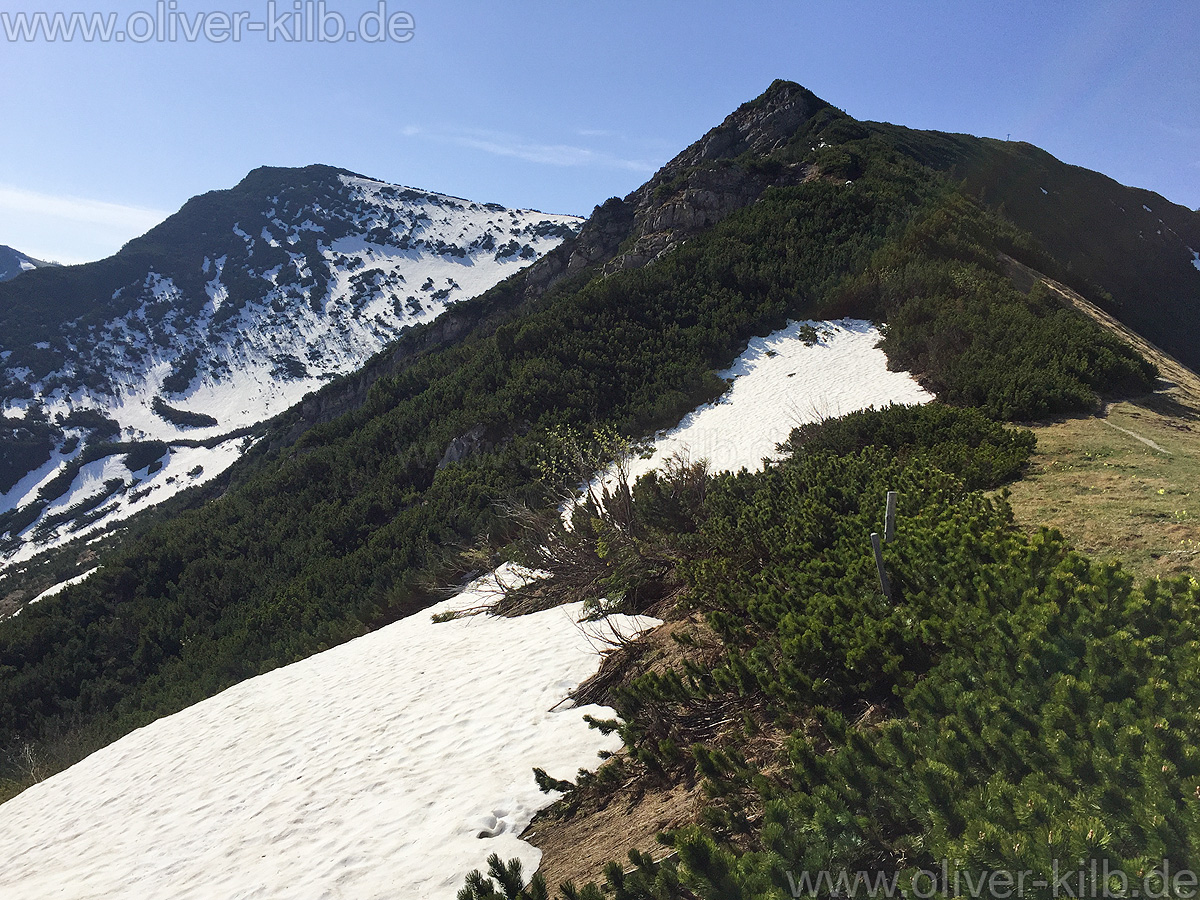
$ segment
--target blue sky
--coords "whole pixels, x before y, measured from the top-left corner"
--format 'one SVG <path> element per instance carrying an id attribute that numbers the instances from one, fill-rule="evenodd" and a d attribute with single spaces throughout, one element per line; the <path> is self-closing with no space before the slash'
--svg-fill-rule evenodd
<path id="1" fill-rule="evenodd" d="M 1200 205 L 1200 13 L 1194 2 L 806 2 L 585 2 L 581 0 L 387 0 L 387 13 L 409 12 L 415 27 L 407 43 L 292 42 L 244 32 L 241 42 L 13 42 L 0 30 L 0 70 L 4 123 L 0 133 L 0 241 L 37 256 L 76 262 L 106 256 L 199 192 L 232 186 L 255 166 L 329 163 L 370 176 L 483 201 L 585 215 L 606 197 L 628 193 L 668 159 L 776 78 L 794 79 L 858 118 L 1031 141 L 1070 163 L 1091 167 L 1195 209 Z M 4 0 L 2 10 L 116 13 L 122 26 L 134 14 L 155 12 L 155 0 Z M 186 14 L 247 12 L 251 21 L 266 20 L 269 0 L 170 0 Z M 378 0 L 326 0 L 352 27 Z"/>

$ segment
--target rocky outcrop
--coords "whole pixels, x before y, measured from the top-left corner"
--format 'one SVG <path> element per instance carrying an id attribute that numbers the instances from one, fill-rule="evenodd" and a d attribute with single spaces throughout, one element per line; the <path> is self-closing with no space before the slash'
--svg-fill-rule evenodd
<path id="1" fill-rule="evenodd" d="M 799 85 L 778 80 L 762 96 L 744 105 L 663 167 L 651 180 L 622 201 L 631 214 L 632 226 L 618 245 L 628 242 L 627 248 L 604 264 L 605 273 L 641 267 L 666 253 L 691 236 L 722 221 L 729 214 L 754 202 L 769 185 L 798 183 L 808 174 L 803 168 L 782 166 L 772 170 L 744 164 L 762 159 L 786 145 L 814 114 L 830 106 Z M 580 238 L 589 230 L 586 225 Z"/>
<path id="2" fill-rule="evenodd" d="M 740 108 L 665 165 L 647 183 L 623 199 L 612 198 L 597 208 L 578 234 L 522 273 L 527 296 L 540 294 L 561 279 L 598 265 L 605 274 L 644 266 L 693 235 L 721 221 L 727 215 L 754 202 L 769 185 L 798 183 L 809 173 L 799 168 L 762 169 L 741 163 L 739 158 L 759 159 L 787 144 L 810 118 L 830 105 L 799 85 L 777 80 L 763 95 Z"/>
<path id="3" fill-rule="evenodd" d="M 771 184 L 794 183 L 803 179 L 804 171 L 784 169 L 771 179 L 735 165 L 723 167 L 697 167 L 678 176 L 666 191 L 661 188 L 636 198 L 638 205 L 634 213 L 639 228 L 628 248 L 605 264 L 604 273 L 642 267 L 668 252 L 690 237 L 718 223 L 731 213 L 753 203 Z"/>
<path id="4" fill-rule="evenodd" d="M 707 161 L 735 158 L 749 152 L 759 155 L 765 155 L 783 146 L 814 114 L 830 105 L 799 85 L 784 81 L 776 81 L 760 97 L 741 106 L 721 123 L 678 155 L 665 169 L 691 167 Z"/>
<path id="5" fill-rule="evenodd" d="M 487 429 L 482 425 L 477 425 L 464 434 L 451 440 L 444 454 L 437 467 L 439 470 L 451 464 L 460 462 L 477 453 L 491 450 L 495 443 L 487 439 Z"/>

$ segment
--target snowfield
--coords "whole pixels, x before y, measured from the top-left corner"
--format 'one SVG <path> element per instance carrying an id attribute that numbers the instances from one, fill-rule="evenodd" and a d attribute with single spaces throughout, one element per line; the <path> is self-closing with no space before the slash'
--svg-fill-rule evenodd
<path id="1" fill-rule="evenodd" d="M 598 766 L 597 752 L 621 747 L 617 735 L 604 736 L 583 722 L 584 713 L 611 718 L 611 710 L 560 703 L 572 689 L 597 670 L 600 650 L 615 631 L 627 637 L 659 623 L 654 619 L 617 616 L 599 624 L 579 625 L 582 603 L 514 619 L 478 616 L 434 624 L 431 614 L 476 606 L 496 597 L 497 577 L 509 584 L 526 575 L 506 566 L 438 606 L 324 653 L 244 682 L 209 700 L 139 730 L 0 806 L 1 896 L 7 900 L 116 900 L 232 900 L 244 898 L 453 900 L 471 868 L 485 868 L 488 854 L 520 858 L 530 875 L 541 852 L 517 839 L 536 811 L 556 798 L 538 790 L 531 770 L 535 765 L 560 778 L 573 779 L 578 768 Z"/>
<path id="2" fill-rule="evenodd" d="M 676 428 L 654 436 L 652 456 L 631 460 L 628 475 L 630 483 L 661 465 L 675 454 L 691 460 L 707 459 L 713 472 L 760 468 L 764 459 L 778 459 L 777 444 L 785 441 L 795 426 L 887 404 L 922 404 L 935 399 L 909 373 L 888 371 L 886 355 L 877 346 L 882 336 L 876 327 L 865 320 L 845 320 L 793 322 L 768 336 L 754 338 L 730 368 L 717 374 L 733 383 L 729 391 L 715 402 L 689 413 Z M 616 483 L 617 473 L 612 469 L 591 486 L 598 493 L 601 482 L 610 488 Z M 815 331 L 819 339 L 814 343 L 805 342 Z"/>
<path id="3" fill-rule="evenodd" d="M 46 508 L 42 516 L 23 531 L 27 539 L 0 553 L 0 565 L 14 565 L 32 558 L 43 550 L 100 530 L 164 501 L 186 489 L 214 478 L 235 463 L 252 441 L 248 438 L 234 438 L 209 447 L 172 446 L 161 459 L 162 467 L 151 473 L 148 467 L 131 473 L 124 464 L 125 452 L 106 457 L 83 466 L 66 492 Z M 36 500 L 39 490 L 65 469 L 68 458 L 56 453 L 52 461 L 21 481 L 8 494 L 0 495 L 0 514 Z M 37 534 L 39 523 L 58 513 L 64 513 L 82 503 L 103 496 L 103 500 L 94 507 L 91 517 L 68 520 L 46 535 Z"/>

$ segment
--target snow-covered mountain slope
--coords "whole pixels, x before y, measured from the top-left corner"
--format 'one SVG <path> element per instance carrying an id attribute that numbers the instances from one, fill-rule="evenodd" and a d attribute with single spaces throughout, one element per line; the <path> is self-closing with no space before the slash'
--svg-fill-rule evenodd
<path id="1" fill-rule="evenodd" d="M 615 616 L 598 623 L 578 623 L 582 603 L 517 618 L 476 616 L 434 624 L 430 614 L 474 607 L 496 598 L 496 575 L 490 575 L 439 606 L 318 655 L 239 684 L 217 696 L 139 730 L 0 807 L 0 836 L 7 860 L 0 870 L 0 895 L 9 900 L 203 898 L 318 898 L 453 900 L 469 870 L 485 867 L 489 854 L 520 858 L 531 874 L 542 854 L 518 838 L 536 811 L 557 797 L 539 792 L 532 770 L 536 765 L 558 778 L 573 778 L 579 767 L 596 768 L 598 752 L 619 750 L 621 739 L 589 728 L 583 716 L 612 717 L 609 708 L 562 703 L 571 690 L 597 670 L 601 650 L 617 635 L 628 638 L 658 622 L 644 617 Z M 524 574 L 503 568 L 498 577 L 510 584 Z"/>
<path id="2" fill-rule="evenodd" d="M 579 227 L 579 219 L 498 207 L 382 183 L 326 166 L 256 170 L 234 189 L 204 195 L 108 261 L 40 272 L 0 288 L 0 561 L 11 562 L 115 521 L 224 471 L 248 445 L 248 429 L 285 409 L 330 379 L 355 369 L 408 326 L 433 320 L 451 303 L 477 295 L 551 249 Z"/>
<path id="3" fill-rule="evenodd" d="M 7 281 L 24 272 L 48 266 L 58 265 L 55 263 L 50 263 L 35 259 L 11 247 L 4 245 L 0 245 L 0 281 Z"/>

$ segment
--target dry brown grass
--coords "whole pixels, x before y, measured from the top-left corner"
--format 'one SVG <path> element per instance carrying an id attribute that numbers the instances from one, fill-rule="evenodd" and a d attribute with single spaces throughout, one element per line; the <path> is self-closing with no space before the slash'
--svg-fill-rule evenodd
<path id="1" fill-rule="evenodd" d="M 1046 280 L 1067 302 L 1128 342 L 1158 366 L 1162 376 L 1159 390 L 1153 395 L 1109 404 L 1100 415 L 1030 424 L 1039 441 L 1027 477 L 1011 487 L 1011 502 L 1020 521 L 1031 529 L 1047 524 L 1061 530 L 1079 550 L 1100 560 L 1117 561 L 1140 578 L 1196 575 L 1200 570 L 1200 377 L 1065 286 Z"/>
<path id="2" fill-rule="evenodd" d="M 1077 418 L 1031 426 L 1039 441 L 1027 477 L 1012 486 L 1010 499 L 1020 522 L 1031 529 L 1048 524 L 1061 530 L 1079 550 L 1098 559 L 1116 561 L 1141 578 L 1194 574 L 1200 571 L 1200 427 L 1162 414 L 1129 400 L 1109 407 L 1106 417 Z M 1114 425 L 1152 441 L 1167 452 L 1161 452 L 1110 426 Z"/>
<path id="3" fill-rule="evenodd" d="M 628 852 L 635 849 L 659 859 L 669 851 L 656 839 L 659 833 L 697 822 L 705 798 L 700 784 L 677 783 L 666 787 L 645 787 L 636 783 L 617 792 L 603 808 L 582 812 L 563 820 L 537 819 L 521 837 L 543 851 L 543 856 L 538 870 L 553 889 L 568 879 L 580 886 L 592 881 L 603 882 L 603 868 L 612 859 L 629 869 Z"/>
<path id="4" fill-rule="evenodd" d="M 658 858 L 667 851 L 656 838 L 663 830 L 672 830 L 697 821 L 705 798 L 701 787 L 693 778 L 667 785 L 646 777 L 640 765 L 624 758 L 632 776 L 617 791 L 588 792 L 576 809 L 567 811 L 561 803 L 540 813 L 521 837 L 543 851 L 539 871 L 552 888 L 569 879 L 579 885 L 602 880 L 604 866 L 611 860 L 628 865 L 628 852 L 635 849 Z M 579 703 L 610 703 L 612 686 L 644 672 L 660 672 L 681 667 L 685 658 L 713 661 L 720 654 L 720 641 L 701 618 L 693 615 L 668 621 L 644 635 L 635 645 L 612 651 L 597 674 L 572 694 Z M 691 639 L 685 647 L 676 640 L 679 634 L 687 634 Z"/>

